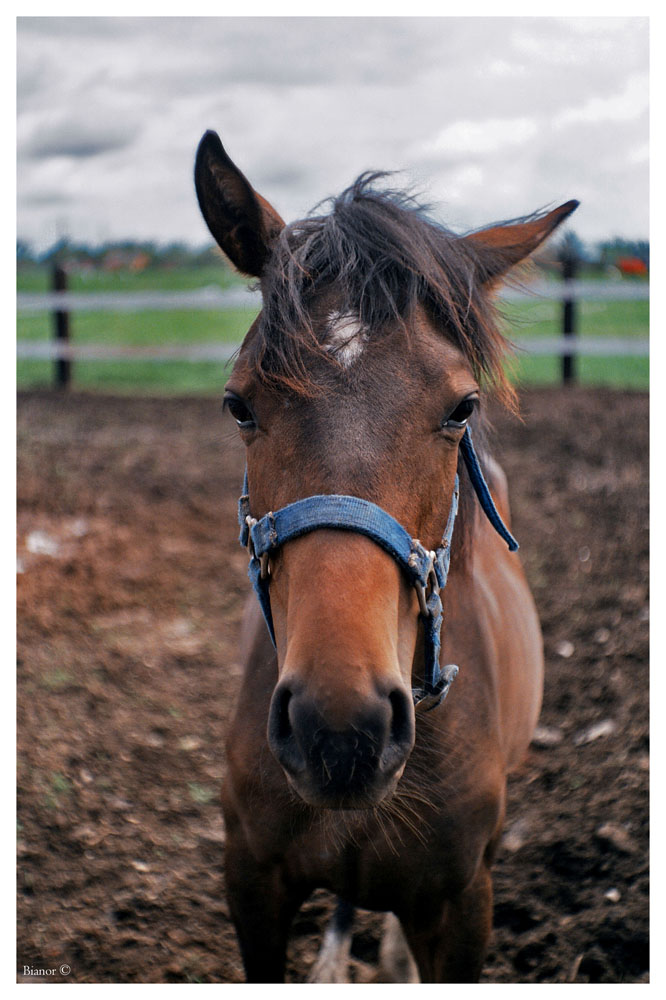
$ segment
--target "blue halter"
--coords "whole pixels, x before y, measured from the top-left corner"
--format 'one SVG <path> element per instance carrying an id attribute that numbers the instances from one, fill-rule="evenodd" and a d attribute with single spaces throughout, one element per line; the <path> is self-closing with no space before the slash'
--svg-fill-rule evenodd
<path id="1" fill-rule="evenodd" d="M 427 550 L 417 539 L 413 539 L 398 521 L 377 505 L 357 497 L 341 495 L 315 495 L 288 505 L 257 520 L 251 515 L 246 468 L 243 490 L 238 506 L 241 545 L 247 548 L 250 555 L 249 574 L 274 646 L 275 638 L 269 595 L 270 578 L 268 564 L 270 554 L 292 539 L 318 529 L 342 529 L 361 533 L 372 540 L 396 560 L 417 592 L 420 609 L 419 617 L 424 627 L 424 668 L 423 687 L 411 690 L 415 706 L 420 712 L 432 708 L 442 702 L 459 668 L 452 663 L 440 668 L 441 631 L 443 616 L 441 593 L 446 584 L 449 570 L 451 541 L 459 502 L 459 480 L 457 474 L 445 531 L 440 546 L 434 551 Z M 468 426 L 461 442 L 460 449 L 477 496 L 487 517 L 512 551 L 518 550 L 518 544 L 504 524 L 495 506 L 481 470 Z"/>

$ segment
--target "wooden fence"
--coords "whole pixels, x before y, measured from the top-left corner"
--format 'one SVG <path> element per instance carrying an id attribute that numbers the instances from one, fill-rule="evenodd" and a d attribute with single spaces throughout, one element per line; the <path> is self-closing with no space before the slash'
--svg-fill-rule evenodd
<path id="1" fill-rule="evenodd" d="M 222 310 L 234 308 L 259 308 L 260 301 L 257 294 L 242 286 L 224 290 L 216 286 L 177 292 L 158 291 L 123 293 L 74 293 L 67 290 L 65 271 L 55 267 L 53 275 L 53 291 L 49 293 L 18 293 L 17 312 L 27 314 L 46 312 L 53 314 L 53 341 L 18 340 L 17 346 L 18 359 L 49 360 L 54 361 L 54 379 L 57 386 L 66 387 L 71 380 L 73 362 L 116 360 L 185 361 L 227 361 L 238 350 L 239 344 L 217 343 L 135 346 L 95 343 L 75 344 L 70 337 L 70 315 L 75 312 L 92 311 L 128 312 L 186 310 Z M 524 291 L 508 287 L 501 293 L 504 301 L 528 300 L 532 302 L 559 299 L 563 310 L 560 336 L 532 338 L 511 337 L 518 349 L 527 353 L 561 357 L 563 382 L 573 382 L 576 376 L 576 361 L 579 356 L 649 356 L 648 338 L 580 337 L 577 331 L 577 303 L 583 300 L 633 300 L 649 298 L 649 285 L 635 282 L 599 282 L 581 281 L 572 276 L 561 282 L 537 282 Z"/>

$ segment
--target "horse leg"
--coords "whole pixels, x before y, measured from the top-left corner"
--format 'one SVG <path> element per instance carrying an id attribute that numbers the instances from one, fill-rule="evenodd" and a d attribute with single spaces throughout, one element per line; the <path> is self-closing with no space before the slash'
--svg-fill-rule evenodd
<path id="1" fill-rule="evenodd" d="M 281 865 L 275 863 L 259 865 L 246 848 L 228 841 L 225 860 L 225 872 L 228 902 L 238 939 L 247 981 L 258 983 L 284 983 L 289 927 L 308 892 L 299 893 L 286 883 Z"/>
<path id="2" fill-rule="evenodd" d="M 472 883 L 456 898 L 446 901 L 426 927 L 423 917 L 416 915 L 412 921 L 403 921 L 403 928 L 417 964 L 422 983 L 465 983 L 478 982 L 482 970 L 492 926 L 492 884 L 489 868 L 483 862 Z"/>
<path id="3" fill-rule="evenodd" d="M 326 928 L 318 956 L 308 978 L 308 982 L 322 984 L 349 983 L 349 959 L 354 913 L 354 906 L 339 898 L 332 918 Z"/>
<path id="4" fill-rule="evenodd" d="M 339 898 L 332 918 L 326 928 L 317 959 L 308 978 L 308 982 L 322 984 L 349 983 L 349 961 L 354 913 L 354 906 Z M 403 983 L 414 984 L 419 982 L 418 970 L 397 917 L 392 913 L 386 913 L 380 945 L 378 970 L 372 981 L 378 983 Z"/>
<path id="5" fill-rule="evenodd" d="M 379 951 L 379 968 L 374 981 L 380 983 L 416 984 L 420 982 L 418 970 L 399 920 L 392 912 L 385 915 L 384 928 Z"/>

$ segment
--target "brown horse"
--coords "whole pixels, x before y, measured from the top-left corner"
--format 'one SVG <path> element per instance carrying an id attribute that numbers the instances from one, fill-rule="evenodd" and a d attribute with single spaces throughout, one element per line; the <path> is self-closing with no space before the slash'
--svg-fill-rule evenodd
<path id="1" fill-rule="evenodd" d="M 377 184 L 380 175 L 364 175 L 332 203 L 331 211 L 287 226 L 228 158 L 216 133 L 207 132 L 197 152 L 195 179 L 200 208 L 217 243 L 241 272 L 260 279 L 264 307 L 246 337 L 224 395 L 246 447 L 247 471 L 240 512 L 258 596 L 247 608 L 242 640 L 245 674 L 227 746 L 228 770 L 222 798 L 227 834 L 225 877 L 248 981 L 282 982 L 290 922 L 316 887 L 328 888 L 341 900 L 314 976 L 339 982 L 354 906 L 388 913 L 388 947 L 381 946 L 389 977 L 413 980 L 415 964 L 422 982 L 476 981 L 480 974 L 491 927 L 492 904 L 491 867 L 504 821 L 506 776 L 526 752 L 540 709 L 543 671 L 542 642 L 535 607 L 517 555 L 507 549 L 508 498 L 503 471 L 483 451 L 475 471 L 469 428 L 482 438 L 481 390 L 489 385 L 511 406 L 513 394 L 501 371 L 506 343 L 498 330 L 491 294 L 504 275 L 536 248 L 577 205 L 571 201 L 550 212 L 459 236 L 433 223 L 410 197 Z M 484 469 L 494 500 L 480 502 Z M 451 537 L 458 493 L 461 507 Z"/>

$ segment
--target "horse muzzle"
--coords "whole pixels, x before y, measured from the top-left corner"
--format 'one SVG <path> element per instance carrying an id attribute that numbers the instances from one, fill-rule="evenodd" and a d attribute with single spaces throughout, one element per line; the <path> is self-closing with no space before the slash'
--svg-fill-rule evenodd
<path id="1" fill-rule="evenodd" d="M 386 695 L 374 694 L 356 700 L 352 710 L 336 711 L 336 706 L 313 698 L 305 686 L 293 679 L 280 682 L 273 695 L 268 722 L 268 741 L 271 750 L 283 769 L 292 789 L 307 803 L 313 806 L 335 809 L 354 809 L 371 808 L 393 793 L 414 743 L 414 712 L 410 692 L 397 687 Z"/>

